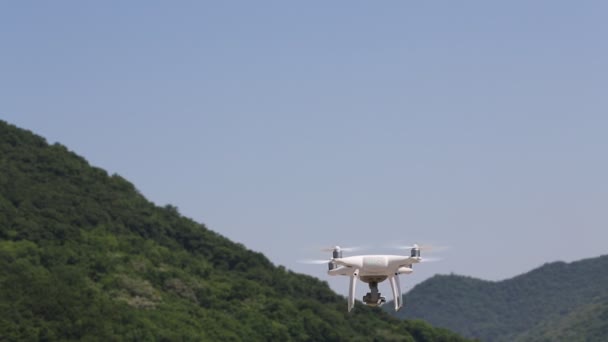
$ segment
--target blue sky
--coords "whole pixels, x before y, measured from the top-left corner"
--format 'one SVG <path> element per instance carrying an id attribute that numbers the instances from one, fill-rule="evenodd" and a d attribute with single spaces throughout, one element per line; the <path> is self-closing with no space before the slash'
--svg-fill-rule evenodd
<path id="1" fill-rule="evenodd" d="M 327 279 L 323 266 L 299 265 L 297 259 L 325 257 L 309 249 L 336 243 L 375 246 L 369 253 L 389 251 L 380 247 L 394 243 L 433 242 L 453 247 L 443 253 L 444 261 L 422 266 L 401 283 L 413 285 L 436 273 L 452 272 L 489 279 L 505 279 L 550 261 L 575 260 L 607 253 L 608 193 L 608 80 L 608 4 L 602 1 L 518 1 L 500 2 L 476 1 L 298 2 L 273 1 L 243 2 L 65 1 L 45 2 L 21 1 L 0 3 L 0 118 L 64 144 L 96 165 L 126 177 L 155 204 L 176 204 L 180 212 L 292 269 Z M 330 280 L 331 287 L 345 294 L 347 279 Z"/>

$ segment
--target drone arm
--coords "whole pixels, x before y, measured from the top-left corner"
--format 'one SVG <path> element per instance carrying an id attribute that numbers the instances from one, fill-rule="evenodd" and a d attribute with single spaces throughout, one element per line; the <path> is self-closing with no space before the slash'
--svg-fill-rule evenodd
<path id="1" fill-rule="evenodd" d="M 406 261 L 403 263 L 406 265 L 410 265 L 412 264 L 421 262 L 422 259 L 419 257 L 408 257 Z"/>
<path id="2" fill-rule="evenodd" d="M 348 304 L 348 312 L 349 312 L 353 309 L 355 302 L 355 295 L 356 283 L 358 276 L 359 270 L 357 269 L 351 274 L 350 279 L 349 293 Z"/>
<path id="3" fill-rule="evenodd" d="M 398 311 L 402 306 L 402 302 L 400 284 L 399 277 L 397 273 L 389 278 L 390 283 L 393 294 L 395 307 L 395 311 Z"/>
<path id="4" fill-rule="evenodd" d="M 348 267 L 362 267 L 359 265 L 350 263 L 341 258 L 335 258 L 331 261 L 337 265 Z"/>

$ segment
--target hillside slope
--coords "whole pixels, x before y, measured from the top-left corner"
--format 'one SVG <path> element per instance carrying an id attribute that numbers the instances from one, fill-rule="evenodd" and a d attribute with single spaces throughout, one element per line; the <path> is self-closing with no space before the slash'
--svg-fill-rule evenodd
<path id="1" fill-rule="evenodd" d="M 595 298 L 592 303 L 580 306 L 571 312 L 561 317 L 553 317 L 542 322 L 537 325 L 532 329 L 523 334 L 517 336 L 517 341 L 524 342 L 541 342 L 564 341 L 574 342 L 579 341 L 606 341 L 608 334 L 608 298 Z"/>
<path id="2" fill-rule="evenodd" d="M 421 321 L 397 321 L 381 311 L 359 306 L 350 314 L 346 313 L 346 300 L 331 291 L 325 282 L 275 266 L 264 257 L 209 230 L 203 225 L 184 217 L 172 206 L 158 207 L 149 202 L 126 180 L 89 165 L 87 161 L 58 144 L 50 145 L 40 137 L 0 120 L 0 340 L 111 340 L 304 341 L 369 341 L 373 340 L 400 341 L 455 341 L 463 339 L 444 329 L 435 329 Z"/>
<path id="3" fill-rule="evenodd" d="M 408 305 L 407 309 L 397 313 L 398 317 L 410 319 L 422 319 L 434 325 L 451 329 L 469 337 L 478 338 L 485 341 L 511 341 L 528 336 L 543 336 L 545 330 L 539 330 L 532 335 L 527 335 L 543 324 L 556 321 L 568 316 L 579 317 L 578 310 L 585 312 L 599 308 L 604 308 L 608 292 L 608 255 L 569 263 L 559 262 L 549 263 L 527 273 L 504 281 L 492 282 L 455 275 L 440 275 L 427 280 L 413 288 L 407 295 Z M 546 329 L 554 331 L 558 328 L 555 324 L 549 324 Z M 592 304 L 597 306 L 585 307 Z M 586 340 L 594 340 L 590 337 Z"/>

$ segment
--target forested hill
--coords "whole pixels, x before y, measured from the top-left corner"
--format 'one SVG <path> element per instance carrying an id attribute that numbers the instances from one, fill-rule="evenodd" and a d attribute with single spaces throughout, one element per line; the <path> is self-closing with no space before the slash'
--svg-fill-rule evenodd
<path id="1" fill-rule="evenodd" d="M 400 321 L 379 310 L 358 306 L 351 315 L 346 312 L 346 299 L 333 293 L 325 282 L 275 266 L 261 254 L 253 252 L 209 230 L 203 225 L 181 216 L 174 206 L 157 207 L 143 197 L 132 184 L 117 175 L 109 175 L 102 169 L 89 166 L 87 161 L 58 144 L 50 145 L 42 138 L 0 120 L 0 341 L 65 340 L 113 341 L 117 340 L 288 341 L 442 341 L 463 340 L 447 330 L 434 328 L 420 321 Z"/>
<path id="2" fill-rule="evenodd" d="M 401 318 L 414 319 L 422 319 L 434 325 L 449 328 L 466 336 L 478 338 L 484 341 L 605 341 L 608 334 L 608 255 L 569 263 L 559 262 L 549 263 L 527 273 L 507 280 L 496 282 L 484 281 L 468 277 L 453 275 L 435 276 L 415 286 L 407 295 L 407 308 L 396 314 Z"/>
<path id="3" fill-rule="evenodd" d="M 571 342 L 578 341 L 584 342 L 593 341 L 606 341 L 608 336 L 608 298 L 605 297 L 601 298 L 595 298 L 591 303 L 577 307 L 576 309 L 564 315 L 543 321 L 532 329 L 518 336 L 517 340 L 523 342 L 542 342 L 565 341 Z"/>

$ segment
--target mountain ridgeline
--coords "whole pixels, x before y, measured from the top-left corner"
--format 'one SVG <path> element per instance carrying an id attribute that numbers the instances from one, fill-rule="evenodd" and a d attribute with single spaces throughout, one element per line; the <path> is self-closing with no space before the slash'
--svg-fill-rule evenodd
<path id="1" fill-rule="evenodd" d="M 421 321 L 400 321 L 379 310 L 358 305 L 352 314 L 346 313 L 346 300 L 332 291 L 325 282 L 275 266 L 265 257 L 225 238 L 202 225 L 180 215 L 176 207 L 170 205 L 159 207 L 146 200 L 133 185 L 118 175 L 110 175 L 58 144 L 49 145 L 45 139 L 0 120 L 0 340 L 70 340 L 113 341 L 117 340 L 276 341 L 458 341 L 464 339 L 445 329 L 436 329 Z"/>
<path id="2" fill-rule="evenodd" d="M 570 263 L 560 262 L 549 263 L 529 272 L 507 280 L 493 282 L 455 275 L 438 275 L 417 285 L 407 294 L 408 304 L 406 309 L 394 314 L 401 318 L 412 319 L 422 319 L 434 325 L 447 328 L 472 338 L 477 338 L 486 341 L 606 341 L 608 337 L 608 255 Z"/>

